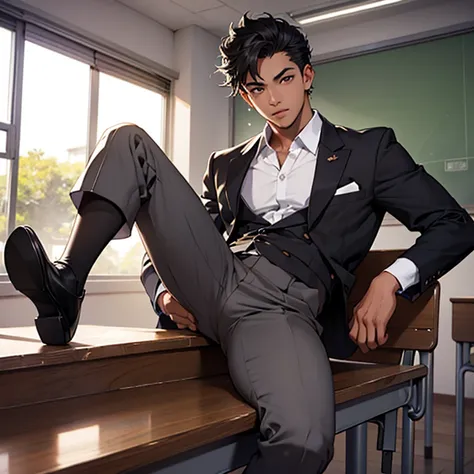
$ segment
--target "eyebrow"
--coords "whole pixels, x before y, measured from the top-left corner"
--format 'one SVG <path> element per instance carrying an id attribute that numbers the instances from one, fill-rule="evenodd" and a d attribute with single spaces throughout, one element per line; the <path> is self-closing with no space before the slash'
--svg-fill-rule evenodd
<path id="1" fill-rule="evenodd" d="M 273 79 L 275 81 L 279 80 L 287 71 L 295 69 L 292 67 L 285 67 L 281 72 L 276 75 Z M 264 82 L 254 81 L 253 82 L 249 82 L 245 84 L 245 87 L 260 86 L 264 85 Z"/>

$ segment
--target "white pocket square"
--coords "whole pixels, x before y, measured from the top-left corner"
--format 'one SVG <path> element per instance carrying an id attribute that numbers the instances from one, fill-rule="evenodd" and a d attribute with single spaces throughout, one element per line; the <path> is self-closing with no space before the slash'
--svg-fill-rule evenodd
<path id="1" fill-rule="evenodd" d="M 348 184 L 337 189 L 334 195 L 339 195 L 351 193 L 356 192 L 360 190 L 359 186 L 356 182 L 352 182 Z"/>

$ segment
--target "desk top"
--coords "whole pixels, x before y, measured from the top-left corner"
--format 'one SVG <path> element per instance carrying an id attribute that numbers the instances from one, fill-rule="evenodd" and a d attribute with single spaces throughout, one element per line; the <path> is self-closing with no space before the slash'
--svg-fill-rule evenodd
<path id="1" fill-rule="evenodd" d="M 450 302 L 453 303 L 461 303 L 474 304 L 474 297 L 453 297 L 455 298 L 450 298 Z"/>
<path id="2" fill-rule="evenodd" d="M 69 363 L 84 360 L 101 359 L 141 353 L 205 346 L 209 344 L 205 338 L 190 331 L 169 331 L 157 329 L 112 327 L 87 325 L 78 326 L 76 335 L 70 344 L 63 346 L 46 346 L 40 340 L 35 327 L 0 328 L 0 370 L 8 370 Z"/>

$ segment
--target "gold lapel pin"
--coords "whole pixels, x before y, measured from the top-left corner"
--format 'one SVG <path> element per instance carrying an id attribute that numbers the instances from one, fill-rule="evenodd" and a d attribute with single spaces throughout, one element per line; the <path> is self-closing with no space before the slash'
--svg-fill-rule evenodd
<path id="1" fill-rule="evenodd" d="M 337 160 L 339 158 L 335 155 L 333 155 L 329 157 L 328 156 L 327 161 L 331 161 L 329 162 Z"/>

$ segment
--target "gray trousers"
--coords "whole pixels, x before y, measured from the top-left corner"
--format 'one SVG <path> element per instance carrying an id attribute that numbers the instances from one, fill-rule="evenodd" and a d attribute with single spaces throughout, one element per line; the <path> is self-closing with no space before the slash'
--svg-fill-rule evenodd
<path id="1" fill-rule="evenodd" d="M 328 357 L 320 338 L 322 328 L 317 319 L 319 303 L 318 290 L 306 286 L 261 256 L 252 256 L 242 260 L 232 253 L 198 196 L 156 143 L 139 126 L 121 125 L 107 131 L 100 140 L 85 171 L 71 192 L 72 201 L 79 206 L 83 192 L 91 192 L 112 202 L 123 212 L 126 222 L 117 237 L 127 237 L 136 222 L 143 243 L 156 271 L 171 294 L 196 317 L 199 331 L 220 344 L 227 358 L 231 378 L 238 392 L 257 411 L 260 430 L 259 449 L 245 470 L 245 474 L 315 474 L 324 472 L 332 458 L 335 428 L 334 389 Z"/>

